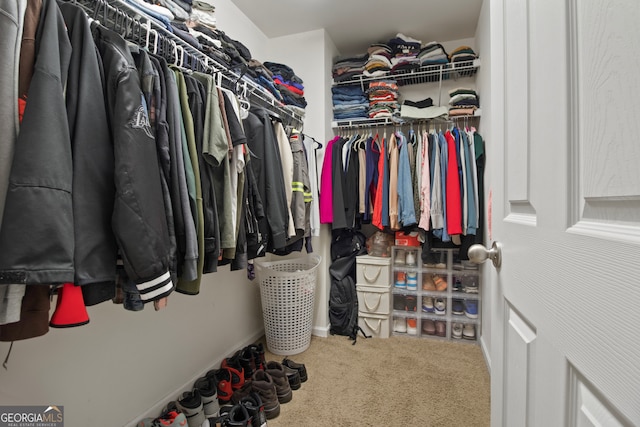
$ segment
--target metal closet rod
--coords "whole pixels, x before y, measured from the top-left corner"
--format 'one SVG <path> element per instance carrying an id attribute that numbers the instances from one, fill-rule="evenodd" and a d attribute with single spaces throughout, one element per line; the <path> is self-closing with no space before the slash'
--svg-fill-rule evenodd
<path id="1" fill-rule="evenodd" d="M 155 54 L 162 55 L 171 64 L 187 71 L 199 71 L 216 76 L 219 86 L 223 86 L 237 93 L 241 88 L 244 95 L 250 97 L 262 106 L 274 110 L 280 116 L 287 117 L 291 123 L 302 130 L 303 118 L 288 109 L 285 105 L 266 95 L 258 84 L 237 73 L 215 59 L 203 53 L 177 37 L 166 29 L 163 24 L 120 0 L 64 0 L 82 7 L 90 18 L 120 34 L 124 38 L 141 46 Z"/>

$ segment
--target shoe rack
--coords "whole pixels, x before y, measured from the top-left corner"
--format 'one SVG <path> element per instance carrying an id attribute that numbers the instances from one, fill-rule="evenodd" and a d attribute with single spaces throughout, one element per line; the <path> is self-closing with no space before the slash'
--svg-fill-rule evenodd
<path id="1" fill-rule="evenodd" d="M 423 264 L 421 247 L 395 246 L 392 248 L 391 267 L 392 311 L 391 327 L 393 335 L 403 335 L 434 339 L 457 341 L 477 344 L 481 324 L 480 311 L 481 306 L 480 283 L 481 276 L 477 265 L 459 260 L 458 249 L 432 249 L 429 264 Z"/>

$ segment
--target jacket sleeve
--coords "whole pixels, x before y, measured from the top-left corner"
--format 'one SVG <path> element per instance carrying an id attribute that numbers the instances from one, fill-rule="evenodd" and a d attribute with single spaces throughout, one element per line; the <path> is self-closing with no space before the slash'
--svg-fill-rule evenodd
<path id="1" fill-rule="evenodd" d="M 169 238 L 160 183 L 160 175 L 153 135 L 151 131 L 147 110 L 142 94 L 136 70 L 128 67 L 118 75 L 115 95 L 112 99 L 114 119 L 112 123 L 114 140 L 116 197 L 112 221 L 113 227 L 128 275 L 135 283 L 141 295 L 142 300 L 146 302 L 166 296 L 173 288 L 169 270 Z"/>

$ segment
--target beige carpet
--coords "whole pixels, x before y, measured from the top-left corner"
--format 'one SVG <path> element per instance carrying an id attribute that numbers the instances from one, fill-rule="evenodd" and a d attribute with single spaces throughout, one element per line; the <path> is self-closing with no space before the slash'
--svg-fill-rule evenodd
<path id="1" fill-rule="evenodd" d="M 363 339 L 359 337 L 356 346 L 345 336 L 331 336 L 327 338 L 313 337 L 309 349 L 303 353 L 290 357 L 293 361 L 305 364 L 310 378 L 293 395 L 292 401 L 281 406 L 281 415 L 267 423 L 270 427 L 351 426 L 401 427 L 406 426 L 435 427 L 485 427 L 490 425 L 490 379 L 479 345 L 395 336 L 388 339 Z M 266 359 L 282 361 L 283 356 L 277 356 L 267 351 Z"/>

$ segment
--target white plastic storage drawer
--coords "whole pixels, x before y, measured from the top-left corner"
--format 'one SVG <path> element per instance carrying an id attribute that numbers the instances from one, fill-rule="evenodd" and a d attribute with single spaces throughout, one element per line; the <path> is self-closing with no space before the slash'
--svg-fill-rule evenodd
<path id="1" fill-rule="evenodd" d="M 356 274 L 356 283 L 361 285 L 383 287 L 390 287 L 390 258 L 375 257 L 366 255 L 356 257 L 356 265 L 357 269 Z"/>
<path id="2" fill-rule="evenodd" d="M 376 338 L 389 338 L 390 334 L 390 317 L 387 315 L 382 315 L 359 312 L 358 317 L 358 325 L 364 332 L 368 336 Z"/>
<path id="3" fill-rule="evenodd" d="M 356 287 L 359 306 L 359 311 L 366 313 L 388 315 L 391 311 L 391 297 L 390 286 L 384 287 L 368 286 L 357 284 Z"/>

